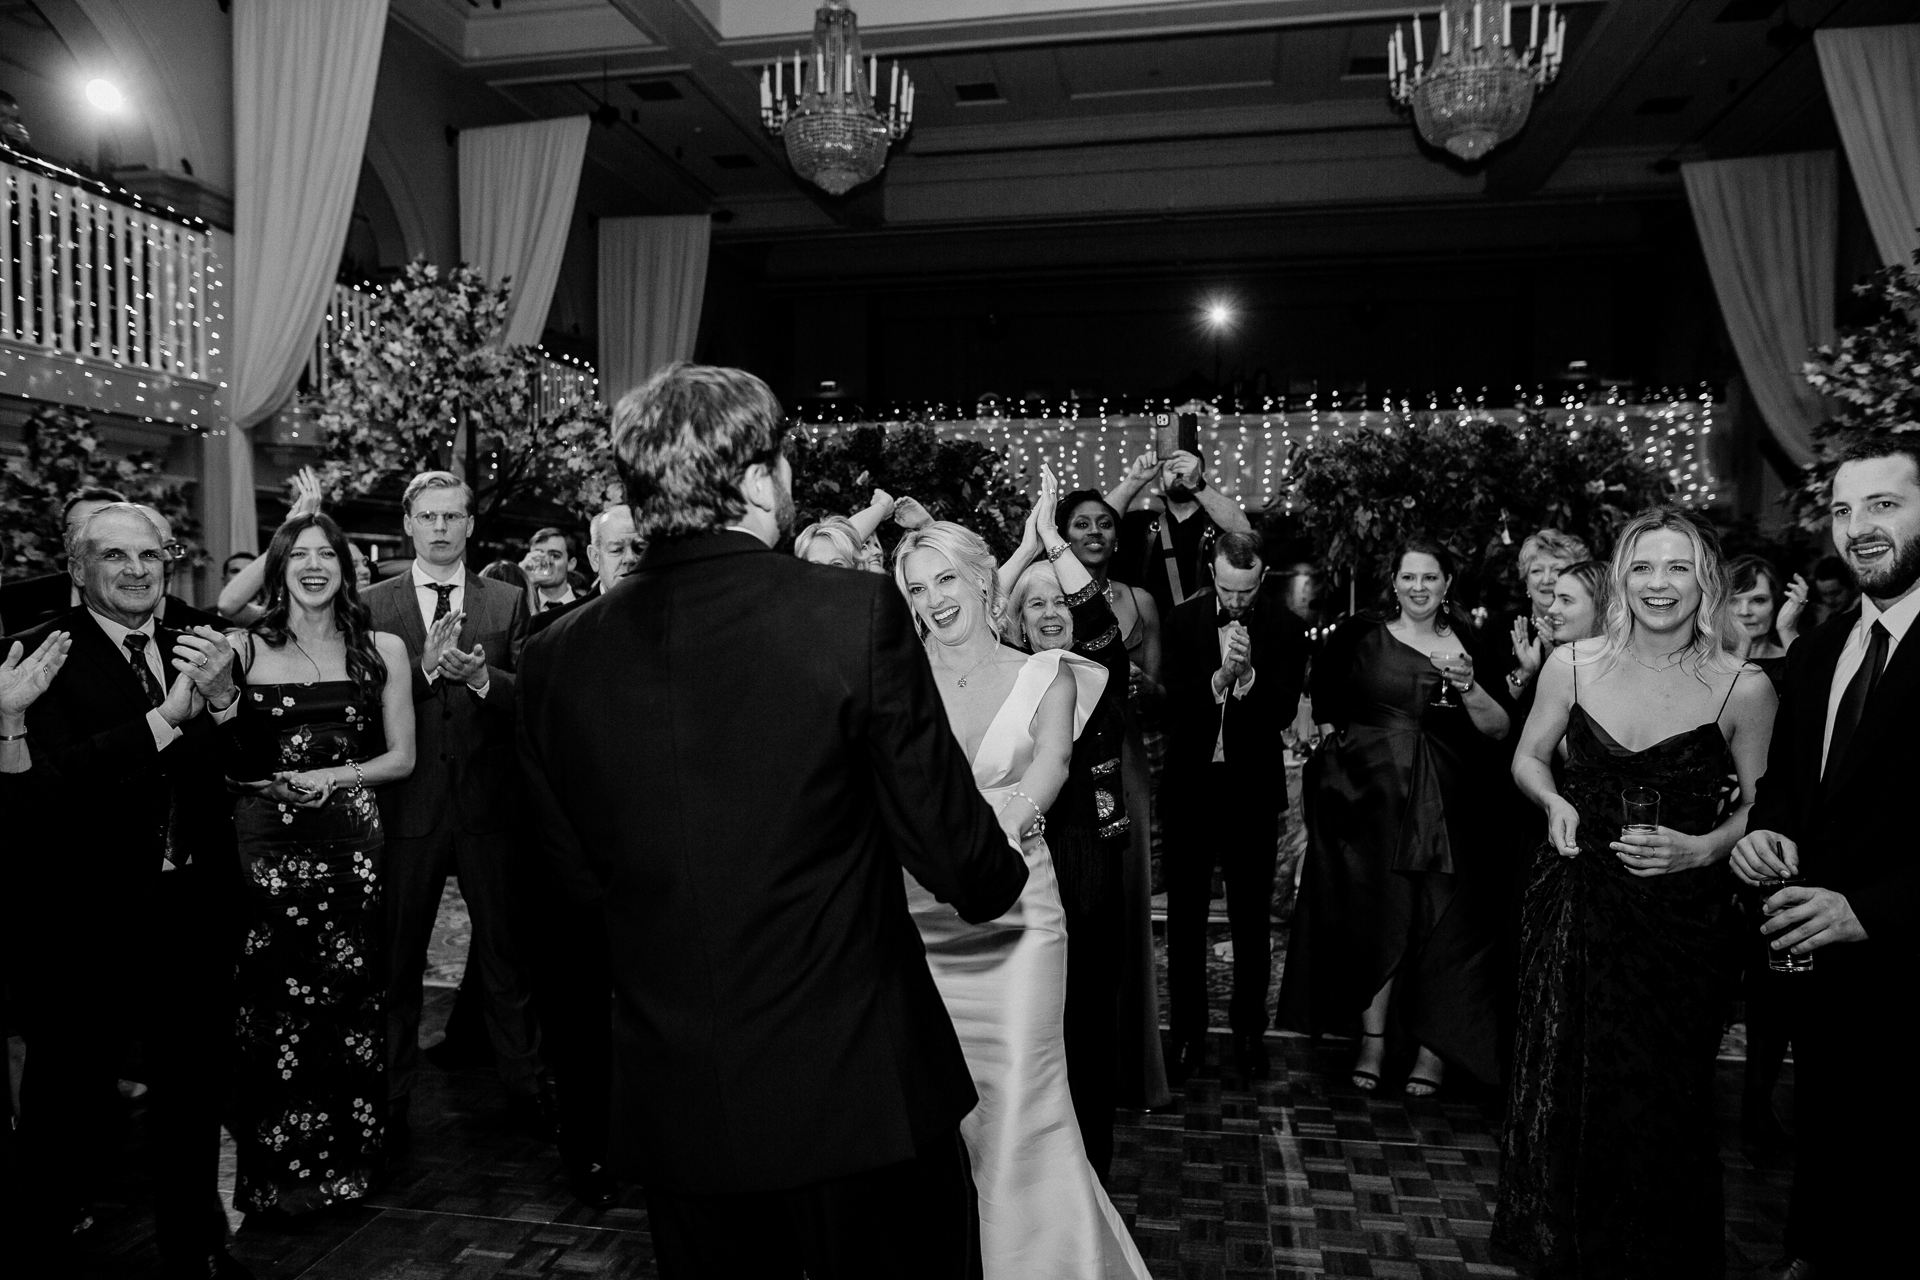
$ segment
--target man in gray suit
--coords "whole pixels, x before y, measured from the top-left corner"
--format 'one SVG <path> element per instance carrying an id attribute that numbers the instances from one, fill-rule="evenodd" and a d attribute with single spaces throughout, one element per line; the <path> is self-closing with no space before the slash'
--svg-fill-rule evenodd
<path id="1" fill-rule="evenodd" d="M 463 555 L 474 526 L 471 489 L 453 473 L 434 471 L 415 476 L 403 495 L 403 525 L 417 552 L 409 570 L 366 591 L 375 628 L 402 636 L 412 657 L 418 763 L 412 776 L 383 790 L 379 800 L 387 837 L 384 882 L 390 974 L 387 990 L 390 1143 L 406 1139 L 410 1093 L 419 1058 L 418 1035 L 426 950 L 447 876 L 456 873 L 474 925 L 469 960 L 482 982 L 484 1021 L 515 1120 L 533 1132 L 550 1135 L 553 1104 L 543 1082 L 537 1034 L 530 1015 L 528 971 L 512 921 L 510 872 L 519 795 L 513 742 L 514 666 L 529 623 L 524 593 L 505 583 L 481 578 L 466 568 Z"/>

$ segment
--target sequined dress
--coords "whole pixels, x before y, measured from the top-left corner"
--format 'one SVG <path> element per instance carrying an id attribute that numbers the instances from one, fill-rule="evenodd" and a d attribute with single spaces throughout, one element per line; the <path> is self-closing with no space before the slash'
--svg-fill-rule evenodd
<path id="1" fill-rule="evenodd" d="M 1730 937 L 1732 882 L 1724 862 L 1650 878 L 1633 877 L 1608 847 L 1621 828 L 1621 791 L 1628 786 L 1652 787 L 1661 794 L 1661 824 L 1694 835 L 1716 828 L 1737 789 L 1731 750 L 1715 720 L 1638 751 L 1627 750 L 1577 701 L 1569 714 L 1562 795 L 1578 810 L 1578 857 L 1567 858 L 1543 844 L 1536 854 L 1525 897 L 1520 946 L 1521 1010 L 1505 1129 L 1494 1242 L 1539 1266 L 1541 1276 L 1607 1280 L 1699 1280 L 1724 1274 L 1722 1180 L 1713 1108 L 1714 1069 L 1736 942 Z"/>
<path id="2" fill-rule="evenodd" d="M 317 810 L 283 805 L 260 795 L 244 795 L 236 805 L 235 821 L 245 883 L 247 931 L 239 961 L 234 1126 L 239 1158 L 234 1206 L 249 1213 L 275 1208 L 294 1214 L 364 1197 L 380 1161 L 385 1096 L 383 919 L 379 878 L 384 836 L 371 791 L 341 787 Z M 229 724 L 229 775 L 238 780 L 264 779 L 279 771 L 317 769 L 370 759 L 386 751 L 378 700 L 362 698 L 351 680 L 244 687 L 239 715 Z"/>

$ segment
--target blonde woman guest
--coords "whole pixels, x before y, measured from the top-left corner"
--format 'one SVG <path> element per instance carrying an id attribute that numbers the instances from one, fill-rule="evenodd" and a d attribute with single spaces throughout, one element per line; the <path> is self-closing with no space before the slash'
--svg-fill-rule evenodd
<path id="1" fill-rule="evenodd" d="M 1527 598 L 1527 609 L 1509 624 L 1514 664 L 1506 676 L 1508 696 L 1515 699 L 1528 695 L 1548 652 L 1557 642 L 1551 632 L 1547 616 L 1553 606 L 1558 575 L 1573 565 L 1590 560 L 1585 541 L 1552 528 L 1543 528 L 1525 538 L 1515 561 Z"/>
<path id="2" fill-rule="evenodd" d="M 1724 1269 L 1721 1184 L 1711 1090 L 1724 1001 L 1729 993 L 1730 883 L 1723 861 L 1741 835 L 1766 756 L 1777 698 L 1759 671 L 1726 652 L 1728 579 L 1713 537 L 1676 510 L 1655 509 L 1628 522 L 1616 546 L 1603 636 L 1557 648 L 1542 669 L 1541 686 L 1513 765 L 1514 780 L 1547 815 L 1548 839 L 1536 855 L 1526 892 L 1520 950 L 1522 1018 L 1515 1048 L 1494 1240 L 1549 1273 L 1646 1278 L 1716 1276 Z M 1629 820 L 1622 806 L 1630 793 L 1658 806 Z M 1560 778 L 1550 764 L 1563 735 L 1568 757 Z"/>
<path id="3" fill-rule="evenodd" d="M 1146 1266 L 1086 1157 L 1068 1086 L 1063 1024 L 1067 963 L 1065 915 L 1047 842 L 1045 817 L 1068 779 L 1073 746 L 1106 685 L 1107 670 L 1062 648 L 1026 655 L 1002 642 L 1008 612 L 990 551 L 977 534 L 939 520 L 904 537 L 895 551 L 894 580 L 912 610 L 952 730 L 972 766 L 976 783 L 1027 862 L 1029 878 L 1014 908 L 985 924 L 970 924 L 908 876 L 908 904 L 973 1077 L 980 1101 L 961 1124 L 977 1191 L 983 1280 L 1147 1278 Z"/>
<path id="4" fill-rule="evenodd" d="M 794 554 L 802 560 L 844 568 L 886 573 L 885 558 L 876 534 L 878 527 L 896 513 L 898 502 L 884 491 L 875 490 L 872 501 L 867 507 L 849 517 L 829 517 L 806 527 L 794 538 Z"/>

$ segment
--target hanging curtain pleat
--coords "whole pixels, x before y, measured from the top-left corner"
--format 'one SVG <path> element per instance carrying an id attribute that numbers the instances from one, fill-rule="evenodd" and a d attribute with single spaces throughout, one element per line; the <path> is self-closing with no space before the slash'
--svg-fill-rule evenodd
<path id="1" fill-rule="evenodd" d="M 1883 262 L 1888 265 L 1909 263 L 1920 242 L 1920 133 L 1920 25 L 1909 25 L 1817 30 L 1814 35 L 1824 83 L 1858 191 Z"/>
<path id="2" fill-rule="evenodd" d="M 580 116 L 461 131 L 459 138 L 461 257 L 492 283 L 511 278 L 508 317 L 501 341 L 508 345 L 534 344 L 541 338 L 563 260 L 590 126 L 588 117 Z"/>
<path id="3" fill-rule="evenodd" d="M 711 229 L 707 215 L 682 216 L 602 219 L 599 224 L 599 369 L 601 398 L 609 404 L 644 382 L 658 367 L 692 357 L 702 307 Z"/>

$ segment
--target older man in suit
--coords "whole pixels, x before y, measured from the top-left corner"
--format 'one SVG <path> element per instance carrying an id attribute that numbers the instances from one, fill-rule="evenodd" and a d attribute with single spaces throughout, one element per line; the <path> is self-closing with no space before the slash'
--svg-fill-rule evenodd
<path id="1" fill-rule="evenodd" d="M 409 569 L 365 592 L 375 628 L 402 636 L 409 650 L 416 713 L 417 765 L 411 777 L 382 791 L 380 802 L 387 843 L 385 895 L 390 973 L 387 996 L 390 1140 L 406 1138 L 410 1095 L 419 1059 L 418 1034 L 426 951 L 446 877 L 456 872 L 474 924 L 468 962 L 482 979 L 484 1021 L 511 1113 L 530 1133 L 550 1134 L 553 1105 L 543 1080 L 511 873 L 518 792 L 512 742 L 515 661 L 528 627 L 524 592 L 470 572 L 463 558 L 474 525 L 471 490 L 449 472 L 425 472 L 413 478 L 403 494 L 403 525 L 417 552 Z"/>
<path id="2" fill-rule="evenodd" d="M 1920 767 L 1920 488 L 1920 446 L 1891 435 L 1852 449 L 1834 474 L 1831 493 L 1832 537 L 1862 589 L 1857 608 L 1836 615 L 1793 646 L 1764 778 L 1730 865 L 1746 884 L 1768 888 L 1763 929 L 1775 951 L 1807 957 L 1810 971 L 1775 976 L 1793 990 L 1797 1163 L 1782 1261 L 1772 1272 L 1794 1280 L 1895 1274 L 1912 1265 L 1912 1249 L 1898 1227 L 1915 1179 L 1898 1171 L 1920 1137 L 1913 1107 L 1896 1098 L 1888 1106 L 1867 1086 L 1902 1072 L 1915 1043 L 1909 1000 L 1920 985 L 1920 838 L 1910 797 Z"/>
<path id="3" fill-rule="evenodd" d="M 232 1025 L 231 979 L 237 948 L 237 856 L 213 725 L 237 711 L 231 648 L 216 629 L 182 632 L 158 623 L 166 557 L 159 533 L 139 507 L 105 502 L 78 523 L 68 542 L 69 569 L 81 604 L 18 639 L 29 653 L 57 630 L 71 637 L 67 660 L 25 716 L 39 780 L 29 797 L 49 834 L 78 821 L 85 841 L 40 851 L 28 889 L 35 913 L 25 976 L 28 1059 L 22 1090 L 22 1124 L 33 1224 L 55 1245 L 73 1225 L 109 1152 L 115 1080 L 130 1043 L 137 1043 L 148 1093 L 148 1143 L 154 1171 L 157 1237 L 168 1276 L 229 1277 L 248 1274 L 224 1252 L 226 1222 L 217 1197 L 219 1127 Z M 44 1258 L 49 1274 L 66 1270 Z"/>

